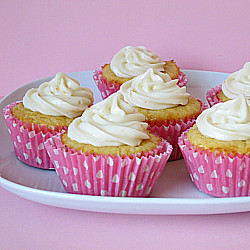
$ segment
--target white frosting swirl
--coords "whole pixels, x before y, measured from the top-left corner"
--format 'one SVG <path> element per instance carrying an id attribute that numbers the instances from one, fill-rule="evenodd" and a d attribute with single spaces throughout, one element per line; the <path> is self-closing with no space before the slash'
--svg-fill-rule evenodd
<path id="1" fill-rule="evenodd" d="M 240 94 L 244 94 L 249 101 L 250 99 L 250 62 L 247 62 L 242 69 L 233 73 L 229 75 L 222 85 L 222 90 L 225 96 L 226 96 L 230 99 L 235 99 Z"/>
<path id="2" fill-rule="evenodd" d="M 120 89 L 122 94 L 124 95 L 124 99 L 129 103 L 134 106 L 152 110 L 157 110 L 169 108 L 174 107 L 180 105 L 185 105 L 188 103 L 188 99 L 189 95 L 186 91 L 186 87 L 179 87 L 177 84 L 178 80 L 171 80 L 170 76 L 159 72 L 154 72 L 153 68 L 149 68 L 145 73 L 134 78 L 122 84 Z"/>
<path id="3" fill-rule="evenodd" d="M 123 97 L 119 91 L 102 101 L 94 105 L 86 110 L 81 117 L 77 118 L 69 125 L 68 132 L 68 137 L 80 143 L 90 144 L 98 147 L 105 146 L 115 146 L 126 145 L 135 146 L 139 145 L 143 139 L 149 138 L 146 132 L 147 127 L 147 123 L 143 122 L 145 119 L 144 115 L 138 113 L 136 109 L 124 101 Z"/>
<path id="4" fill-rule="evenodd" d="M 162 62 L 162 61 L 160 56 L 146 49 L 145 47 L 141 46 L 136 47 L 128 46 L 122 49 L 116 54 L 114 56 L 111 62 L 111 69 L 114 73 L 116 76 L 121 77 L 128 78 L 132 77 L 137 76 L 145 72 L 148 68 L 152 68 L 155 70 L 159 71 L 163 71 L 164 70 L 163 65 L 166 63 Z"/>
<path id="5" fill-rule="evenodd" d="M 38 89 L 33 88 L 27 91 L 23 99 L 23 103 L 24 107 L 29 109 L 33 111 L 37 111 L 41 113 L 46 115 L 57 116 L 65 116 L 71 118 L 73 118 L 81 115 L 83 111 L 93 104 L 93 94 L 90 89 L 85 87 L 81 87 L 78 81 L 70 77 L 63 73 L 59 73 L 49 82 L 45 82 L 40 85 Z"/>
<path id="6" fill-rule="evenodd" d="M 201 133 L 207 137 L 212 138 L 219 140 L 225 141 L 238 140 L 246 140 L 250 139 L 250 108 L 244 95 L 240 95 L 238 98 L 223 103 L 219 103 L 215 105 L 211 108 L 206 110 L 201 113 L 196 122 L 198 129 Z"/>

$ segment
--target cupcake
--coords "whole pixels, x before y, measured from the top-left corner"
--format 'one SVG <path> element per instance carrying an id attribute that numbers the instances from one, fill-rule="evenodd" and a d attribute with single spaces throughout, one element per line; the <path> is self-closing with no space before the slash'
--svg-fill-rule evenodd
<path id="1" fill-rule="evenodd" d="M 250 62 L 247 62 L 242 69 L 233 73 L 228 76 L 222 84 L 213 88 L 206 93 L 206 97 L 210 107 L 217 103 L 222 102 L 228 101 L 237 98 L 239 94 L 244 94 L 249 102 L 250 102 Z"/>
<path id="2" fill-rule="evenodd" d="M 123 84 L 120 90 L 124 97 L 125 101 L 134 106 L 140 113 L 144 115 L 151 131 L 153 133 L 170 142 L 173 147 L 173 151 L 170 157 L 170 160 L 175 160 L 183 158 L 178 145 L 178 138 L 181 134 L 183 132 L 194 124 L 196 118 L 202 111 L 205 107 L 202 102 L 190 96 L 186 91 L 186 87 L 180 87 L 177 85 L 178 79 L 172 80 L 171 79 L 168 74 L 165 74 L 155 71 L 151 68 L 144 73 Z"/>
<path id="3" fill-rule="evenodd" d="M 205 193 L 218 197 L 229 197 L 250 196 L 250 184 L 249 186 L 250 175 L 250 108 L 244 95 L 239 95 L 236 99 L 214 105 L 213 107 L 204 111 L 197 119 L 196 124 L 190 130 L 183 133 L 179 140 L 179 145 L 182 152 L 192 180 L 198 189 Z"/>
<path id="4" fill-rule="evenodd" d="M 18 159 L 29 165 L 44 169 L 54 169 L 53 165 L 50 160 L 44 147 L 44 142 L 51 136 L 66 129 L 75 117 L 81 116 L 85 109 L 92 105 L 93 101 L 93 94 L 91 90 L 85 87 L 81 87 L 78 81 L 73 79 L 62 73 L 58 73 L 50 82 L 45 82 L 40 85 L 38 89 L 34 88 L 27 91 L 22 101 L 12 103 L 6 106 L 3 111 L 5 119 L 13 146 Z"/>
<path id="5" fill-rule="evenodd" d="M 93 77 L 96 84 L 103 98 L 104 99 L 113 93 L 119 90 L 121 85 L 125 82 L 128 81 L 137 76 L 144 73 L 147 69 L 152 68 L 156 71 L 159 71 L 169 75 L 173 79 L 178 79 L 178 85 L 182 86 L 186 85 L 187 81 L 187 76 L 179 70 L 180 69 L 173 60 L 167 61 L 162 61 L 161 57 L 153 52 L 149 51 L 145 47 L 141 46 L 136 47 L 128 46 L 122 49 L 116 54 L 114 56 L 111 63 L 103 65 L 100 69 L 95 71 Z"/>
<path id="6" fill-rule="evenodd" d="M 118 91 L 103 101 L 96 104 L 86 110 L 81 117 L 75 119 L 70 125 L 67 131 L 56 135 L 46 141 L 45 146 L 58 174 L 63 186 L 68 193 L 103 196 L 114 196 L 145 197 L 150 194 L 160 175 L 171 153 L 172 149 L 171 145 L 166 141 L 150 133 L 147 129 L 148 124 L 144 122 L 145 117 L 137 112 L 137 110 L 124 101 L 123 97 Z"/>

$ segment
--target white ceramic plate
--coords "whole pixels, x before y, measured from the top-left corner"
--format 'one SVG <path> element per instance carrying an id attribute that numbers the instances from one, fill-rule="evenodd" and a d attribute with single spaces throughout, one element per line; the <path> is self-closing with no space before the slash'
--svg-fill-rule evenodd
<path id="1" fill-rule="evenodd" d="M 13 149 L 2 114 L 0 119 L 0 183 L 2 187 L 24 198 L 37 202 L 49 205 L 66 208 L 90 211 L 115 213 L 136 214 L 210 214 L 229 213 L 250 211 L 250 197 L 230 198 L 215 198 L 205 194 L 196 189 L 189 177 L 184 161 L 180 160 L 168 163 L 161 176 L 150 197 L 146 198 L 102 197 L 66 194 L 54 170 L 42 170 L 31 167 L 19 161 L 14 154 Z M 190 70 L 184 70 L 189 79 L 187 90 L 191 95 L 200 99 L 205 100 L 205 94 L 208 89 L 219 84 L 225 79 L 228 74 L 224 73 Z M 38 80 L 27 84 L 17 89 L 0 101 L 0 109 L 2 110 L 4 106 L 14 101 L 21 100 L 25 92 L 32 87 L 36 87 L 46 80 L 50 80 L 51 77 Z M 76 72 L 69 75 L 77 79 L 86 86 L 92 89 L 94 93 L 96 103 L 102 99 L 92 79 L 93 70 L 85 72 Z"/>

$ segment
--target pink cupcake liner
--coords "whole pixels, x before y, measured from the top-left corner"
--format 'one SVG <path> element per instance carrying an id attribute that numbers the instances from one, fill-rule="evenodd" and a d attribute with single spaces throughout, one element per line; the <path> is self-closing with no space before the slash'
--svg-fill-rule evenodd
<path id="1" fill-rule="evenodd" d="M 54 167 L 50 160 L 50 159 L 44 146 L 44 142 L 53 135 L 67 129 L 66 127 L 62 127 L 58 126 L 55 127 L 51 126 L 48 127 L 22 121 L 13 116 L 11 112 L 14 106 L 21 102 L 16 102 L 8 105 L 3 109 L 3 113 L 8 129 L 15 153 L 19 160 L 31 166 L 43 169 L 54 169 Z"/>
<path id="2" fill-rule="evenodd" d="M 201 104 L 201 109 L 200 113 L 196 116 L 192 118 L 184 120 L 177 120 L 171 123 L 167 122 L 158 123 L 154 122 L 149 122 L 148 121 L 149 125 L 148 129 L 154 134 L 166 140 L 173 146 L 173 150 L 171 155 L 169 159 L 169 161 L 176 160 L 183 158 L 182 153 L 179 148 L 178 142 L 178 138 L 180 137 L 182 133 L 193 126 L 199 114 L 204 110 L 208 108 L 208 106 L 202 102 L 200 100 Z"/>
<path id="3" fill-rule="evenodd" d="M 121 85 L 116 83 L 114 83 L 107 81 L 107 79 L 103 77 L 102 72 L 103 72 L 102 69 L 97 69 L 99 70 L 95 70 L 93 74 L 93 78 L 100 92 L 103 99 L 107 98 L 107 97 L 116 92 L 119 90 Z M 182 72 L 179 73 L 178 78 L 179 80 L 177 84 L 181 87 L 185 86 L 187 84 L 188 80 L 187 76 Z"/>
<path id="4" fill-rule="evenodd" d="M 189 142 L 185 133 L 179 138 L 179 145 L 181 149 L 185 161 L 190 174 L 191 179 L 199 190 L 210 195 L 217 197 L 235 197 L 250 196 L 250 187 L 249 183 L 250 177 L 250 157 L 245 154 L 242 155 L 238 154 L 234 156 L 230 154 L 225 156 L 223 153 L 213 153 L 210 151 L 195 147 Z"/>
<path id="5" fill-rule="evenodd" d="M 103 77 L 102 72 L 103 72 L 102 69 L 98 69 L 100 70 L 95 70 L 93 74 L 93 78 L 103 99 L 107 98 L 107 97 L 116 92 L 120 89 L 120 84 L 114 83 L 107 81 L 107 79 Z"/>
<path id="6" fill-rule="evenodd" d="M 182 72 L 180 72 L 180 74 L 178 76 L 178 80 L 179 80 L 177 84 L 179 87 L 182 87 L 186 85 L 188 81 L 188 79 L 187 75 Z"/>
<path id="7" fill-rule="evenodd" d="M 220 86 L 217 86 L 209 90 L 206 94 L 206 98 L 208 102 L 210 107 L 211 107 L 216 104 L 222 102 L 217 96 L 218 93 L 222 91 L 222 85 L 218 85 Z"/>
<path id="8" fill-rule="evenodd" d="M 157 148 L 149 152 L 138 155 L 122 156 L 104 155 L 90 154 L 89 152 L 83 153 L 62 144 L 61 139 L 62 133 L 54 136 L 45 142 L 45 146 L 52 161 L 63 186 L 67 193 L 102 196 L 143 197 L 149 196 L 167 162 L 168 159 L 172 151 L 172 147 L 167 141 L 163 140 L 160 143 Z"/>

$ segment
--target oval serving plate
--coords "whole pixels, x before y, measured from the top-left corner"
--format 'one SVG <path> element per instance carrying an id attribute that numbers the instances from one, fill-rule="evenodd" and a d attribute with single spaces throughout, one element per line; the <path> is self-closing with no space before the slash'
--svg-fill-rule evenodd
<path id="1" fill-rule="evenodd" d="M 199 191 L 193 184 L 189 176 L 184 160 L 169 162 L 162 173 L 157 184 L 149 198 L 133 198 L 92 196 L 69 194 L 65 192 L 54 170 L 43 170 L 31 167 L 19 161 L 14 154 L 13 149 L 3 117 L 1 114 L 0 119 L 0 183 L 3 188 L 17 195 L 35 202 L 58 207 L 89 211 L 114 213 L 133 214 L 211 214 L 231 213 L 250 211 L 250 197 L 226 198 L 215 198 Z M 224 73 L 192 70 L 182 70 L 188 77 L 189 81 L 187 87 L 187 91 L 193 96 L 205 101 L 205 95 L 206 91 L 214 86 L 221 84 L 228 74 Z M 53 77 L 48 77 L 27 84 L 15 90 L 0 101 L 0 106 L 1 110 L 8 104 L 14 101 L 21 100 L 26 91 L 32 87 L 37 87 L 43 82 L 51 79 Z M 69 73 L 70 76 L 77 79 L 83 85 L 91 88 L 94 93 L 95 102 L 101 101 L 101 97 L 92 79 L 93 71 L 78 72 Z"/>

